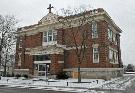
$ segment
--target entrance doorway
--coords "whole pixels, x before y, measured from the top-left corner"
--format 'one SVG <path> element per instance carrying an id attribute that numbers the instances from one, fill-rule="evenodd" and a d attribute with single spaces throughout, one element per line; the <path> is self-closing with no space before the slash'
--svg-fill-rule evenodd
<path id="1" fill-rule="evenodd" d="M 37 65 L 39 66 L 38 72 L 38 76 L 45 76 L 49 75 L 50 68 L 50 64 L 41 64 Z"/>
<path id="2" fill-rule="evenodd" d="M 42 63 L 38 64 L 35 64 L 38 71 L 38 76 L 46 76 L 47 77 L 50 73 L 50 63 Z"/>
<path id="3" fill-rule="evenodd" d="M 33 55 L 34 60 L 33 58 L 34 61 L 36 74 L 38 76 L 48 76 L 50 73 L 50 63 L 51 65 L 50 55 L 49 54 L 47 55 Z"/>

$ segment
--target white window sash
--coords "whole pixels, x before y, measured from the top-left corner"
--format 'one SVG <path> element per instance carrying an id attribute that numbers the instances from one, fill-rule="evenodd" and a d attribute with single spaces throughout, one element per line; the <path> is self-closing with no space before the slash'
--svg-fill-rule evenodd
<path id="1" fill-rule="evenodd" d="M 43 33 L 43 42 L 52 42 L 57 40 L 57 31 L 55 31 L 50 30 L 48 31 Z M 51 31 L 51 33 L 49 32 Z M 46 41 L 45 39 L 46 37 Z M 45 33 L 46 33 L 46 34 L 45 35 Z"/>
<path id="2" fill-rule="evenodd" d="M 99 63 L 99 50 L 98 48 L 93 48 L 93 63 Z M 96 55 L 98 58 L 96 60 L 95 57 Z"/>

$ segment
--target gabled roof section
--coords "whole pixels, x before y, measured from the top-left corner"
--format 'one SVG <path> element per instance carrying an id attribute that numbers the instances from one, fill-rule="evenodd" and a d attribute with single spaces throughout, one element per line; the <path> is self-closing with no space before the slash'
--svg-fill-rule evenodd
<path id="1" fill-rule="evenodd" d="M 52 13 L 48 13 L 47 15 L 42 18 L 39 22 L 39 24 L 51 24 L 57 22 L 58 15 Z"/>
<path id="2" fill-rule="evenodd" d="M 86 11 L 82 13 L 77 14 L 69 16 L 67 16 L 65 17 L 54 14 L 51 12 L 50 12 L 39 21 L 38 20 L 38 24 L 36 24 L 32 25 L 19 28 L 18 29 L 18 30 L 23 31 L 27 31 L 33 29 L 35 29 L 41 26 L 54 24 L 55 23 L 59 22 L 58 19 L 69 18 L 70 19 L 71 18 L 75 18 L 80 17 L 84 15 L 87 15 L 93 17 L 91 16 L 95 17 L 99 16 L 103 16 L 108 19 L 107 20 L 114 28 L 115 26 L 115 29 L 121 33 L 122 31 L 114 22 L 106 11 L 102 8 L 97 8 L 99 9 L 89 10 L 91 11 Z"/>
<path id="3" fill-rule="evenodd" d="M 37 24 L 26 26 L 19 28 L 17 29 L 20 30 L 26 30 L 35 28 L 39 26 L 40 25 L 47 25 L 52 24 L 58 21 L 59 20 L 57 20 L 59 16 L 55 14 L 51 13 L 48 13 L 47 15 L 43 17 L 39 22 L 38 20 L 38 24 Z"/>

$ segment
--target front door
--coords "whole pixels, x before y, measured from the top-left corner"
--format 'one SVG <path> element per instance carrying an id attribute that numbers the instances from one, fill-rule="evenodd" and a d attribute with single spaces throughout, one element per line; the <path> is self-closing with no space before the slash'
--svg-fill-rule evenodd
<path id="1" fill-rule="evenodd" d="M 50 64 L 38 64 L 38 76 L 47 76 L 49 74 L 50 68 Z"/>

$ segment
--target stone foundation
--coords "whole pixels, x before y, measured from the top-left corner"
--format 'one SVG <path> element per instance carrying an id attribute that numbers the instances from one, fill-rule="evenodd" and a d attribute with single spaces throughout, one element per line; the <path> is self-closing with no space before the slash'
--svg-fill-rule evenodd
<path id="1" fill-rule="evenodd" d="M 25 75 L 23 74 L 27 75 L 31 75 L 29 73 L 29 69 L 14 69 L 14 74 L 17 75 L 15 74 Z"/>
<path id="2" fill-rule="evenodd" d="M 124 70 L 123 72 L 123 68 L 81 68 L 81 77 L 87 79 L 101 79 L 108 80 L 112 78 L 119 77 L 123 76 Z M 77 68 L 74 68 L 70 69 L 64 69 L 64 71 L 65 71 L 73 78 L 77 78 L 78 76 Z"/>

